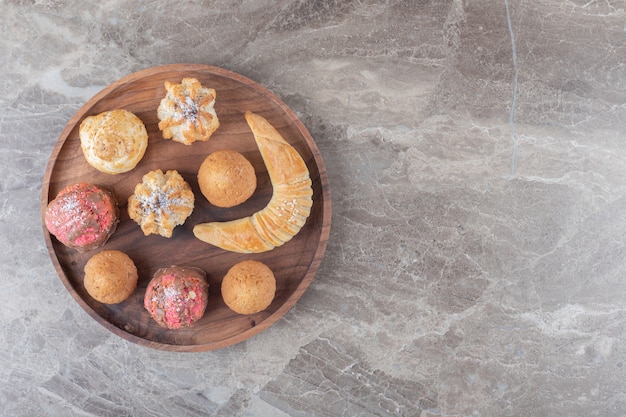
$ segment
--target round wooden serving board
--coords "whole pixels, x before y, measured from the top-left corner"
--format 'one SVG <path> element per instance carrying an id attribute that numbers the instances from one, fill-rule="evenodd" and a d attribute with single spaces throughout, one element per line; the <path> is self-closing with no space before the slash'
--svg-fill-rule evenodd
<path id="1" fill-rule="evenodd" d="M 153 348 L 172 351 L 202 351 L 222 348 L 242 341 L 266 329 L 288 311 L 302 295 L 312 280 L 321 261 L 330 232 L 331 208 L 328 180 L 320 153 L 310 134 L 291 109 L 267 89 L 242 76 L 223 69 L 205 65 L 177 64 L 147 69 L 127 76 L 113 83 L 88 101 L 71 119 L 63 131 L 52 153 L 44 177 L 41 202 L 42 220 L 48 203 L 66 186 L 78 182 L 88 182 L 107 187 L 113 191 L 120 205 L 121 221 L 115 233 L 105 245 L 90 252 L 80 253 L 63 245 L 43 227 L 46 243 L 53 263 L 65 287 L 87 313 L 112 332 L 130 341 Z M 244 111 L 252 111 L 266 118 L 301 155 L 309 168 L 313 189 L 313 207 L 306 224 L 294 238 L 282 246 L 261 254 L 239 254 L 226 251 L 196 239 L 192 232 L 194 224 L 212 221 L 225 221 L 247 216 L 263 208 L 271 198 L 272 188 L 264 164 L 244 115 Z M 134 113 L 145 123 L 149 136 L 149 144 L 145 155 L 137 167 L 128 173 L 111 175 L 98 171 L 87 164 L 80 147 L 79 127 L 84 117 L 122 107 Z M 143 298 L 147 284 L 158 268 L 172 265 L 199 267 L 206 272 L 210 296 L 204 317 L 191 328 L 171 330 L 158 326 L 143 307 Z M 127 214 L 127 201 L 144 174 L 155 169 L 178 171 L 192 187 L 195 195 L 195 208 L 185 224 L 175 228 L 171 239 L 155 235 L 145 236 L 138 225 Z M 221 126 L 208 141 L 186 145 L 163 139 L 158 126 L 156 111 L 161 99 L 165 96 L 164 81 L 180 82 L 185 77 L 197 78 L 204 86 L 215 88 L 217 95 L 215 107 Z M 206 156 L 217 149 L 232 149 L 244 154 L 256 169 L 258 185 L 254 194 L 248 201 L 234 208 L 222 209 L 212 206 L 198 190 L 197 170 Z M 224 304 L 220 294 L 221 279 L 236 262 L 252 258 L 265 263 L 273 270 L 277 281 L 276 297 L 265 311 L 251 315 L 240 315 L 233 312 Z M 83 268 L 89 258 L 103 249 L 118 249 L 128 254 L 136 264 L 139 274 L 138 287 L 130 298 L 116 305 L 104 305 L 90 297 L 83 284 Z"/>

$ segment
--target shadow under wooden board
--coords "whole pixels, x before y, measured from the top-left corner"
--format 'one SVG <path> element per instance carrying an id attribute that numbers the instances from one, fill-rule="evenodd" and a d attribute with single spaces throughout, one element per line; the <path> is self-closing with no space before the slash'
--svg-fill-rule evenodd
<path id="1" fill-rule="evenodd" d="M 41 201 L 42 221 L 48 203 L 66 186 L 78 182 L 88 182 L 107 187 L 113 191 L 120 205 L 121 220 L 115 233 L 105 245 L 90 252 L 80 253 L 63 245 L 43 227 L 46 243 L 53 263 L 65 287 L 89 315 L 112 332 L 132 342 L 153 348 L 172 351 L 202 351 L 223 348 L 240 342 L 264 330 L 286 313 L 304 293 L 316 273 L 324 253 L 330 232 L 331 208 L 329 185 L 321 155 L 312 137 L 293 111 L 270 91 L 241 75 L 216 67 L 192 64 L 175 64 L 150 68 L 127 76 L 115 82 L 90 99 L 68 122 L 52 152 L 43 181 Z M 268 252 L 256 254 L 240 254 L 226 251 L 198 240 L 191 232 L 195 224 L 213 221 L 225 221 L 247 216 L 265 207 L 272 195 L 272 187 L 264 164 L 244 115 L 245 111 L 251 111 L 265 117 L 302 156 L 310 172 L 313 190 L 313 207 L 305 225 L 292 240 Z M 91 167 L 83 157 L 78 133 L 80 124 L 85 117 L 121 107 L 136 114 L 145 124 L 149 137 L 149 144 L 143 159 L 131 172 L 115 175 L 105 174 Z M 143 307 L 143 298 L 147 284 L 158 268 L 172 265 L 199 267 L 206 272 L 209 285 L 209 302 L 203 318 L 190 328 L 171 330 L 158 326 Z M 127 201 L 144 174 L 154 169 L 177 170 L 192 187 L 195 197 L 195 208 L 185 224 L 175 228 L 171 239 L 155 235 L 145 236 L 138 225 L 127 214 Z M 221 126 L 208 141 L 187 145 L 163 139 L 158 126 L 156 110 L 165 93 L 164 81 L 180 82 L 185 77 L 197 78 L 203 85 L 216 89 L 216 110 Z M 199 191 L 196 171 L 206 156 L 219 149 L 233 149 L 243 154 L 255 168 L 258 184 L 254 195 L 241 205 L 227 209 L 213 207 Z M 274 272 L 277 282 L 276 297 L 265 311 L 251 315 L 240 315 L 233 312 L 224 304 L 220 294 L 221 281 L 228 269 L 238 262 L 247 259 L 258 260 L 268 265 Z M 83 268 L 89 258 L 103 249 L 116 249 L 127 253 L 136 264 L 139 274 L 138 287 L 129 299 L 119 304 L 107 305 L 96 301 L 87 293 L 83 284 Z"/>

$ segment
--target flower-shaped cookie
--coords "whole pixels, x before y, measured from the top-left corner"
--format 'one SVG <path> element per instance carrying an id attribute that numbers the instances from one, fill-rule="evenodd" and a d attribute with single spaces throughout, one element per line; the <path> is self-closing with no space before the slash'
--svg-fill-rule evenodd
<path id="1" fill-rule="evenodd" d="M 176 170 L 168 170 L 165 174 L 158 168 L 143 175 L 142 182 L 136 185 L 134 192 L 128 199 L 128 209 L 129 217 L 139 224 L 145 235 L 157 234 L 170 239 L 175 226 L 182 225 L 192 212 L 194 207 L 194 195 L 190 186 Z"/>
<path id="2" fill-rule="evenodd" d="M 157 111 L 157 115 L 160 121 L 157 125 L 163 134 L 163 138 L 189 145 L 196 141 L 207 141 L 219 126 L 219 121 L 214 108 L 216 96 L 215 89 L 204 87 L 196 78 L 184 78 L 180 84 L 165 81 L 166 95 L 161 101 Z"/>

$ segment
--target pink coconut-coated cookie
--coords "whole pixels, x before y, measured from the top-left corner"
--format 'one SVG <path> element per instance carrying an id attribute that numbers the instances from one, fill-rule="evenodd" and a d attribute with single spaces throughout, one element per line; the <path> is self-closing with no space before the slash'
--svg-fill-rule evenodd
<path id="1" fill-rule="evenodd" d="M 119 209 L 116 199 L 110 191 L 89 183 L 78 183 L 66 187 L 48 204 L 45 214 L 45 223 L 48 230 L 53 235 L 63 244 L 80 252 L 88 251 L 104 245 L 115 231 L 119 220 Z"/>
<path id="2" fill-rule="evenodd" d="M 191 326 L 203 316 L 208 302 L 208 285 L 205 279 L 205 272 L 197 268 L 177 266 L 172 266 L 165 268 L 161 268 L 156 272 L 148 285 L 144 298 L 144 306 L 154 320 L 160 325 L 172 329 L 176 329 Z"/>

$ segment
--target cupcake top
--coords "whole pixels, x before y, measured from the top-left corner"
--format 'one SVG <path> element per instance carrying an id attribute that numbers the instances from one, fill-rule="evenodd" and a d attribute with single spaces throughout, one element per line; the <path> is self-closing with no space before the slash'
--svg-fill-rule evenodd
<path id="1" fill-rule="evenodd" d="M 114 232 L 119 221 L 119 210 L 117 202 L 113 194 L 109 191 L 93 184 L 85 183 L 77 183 L 66 187 L 48 204 L 45 214 L 45 223 L 48 230 L 53 235 L 64 245 L 82 252 L 91 250 L 101 246 L 107 241 Z"/>
<path id="2" fill-rule="evenodd" d="M 255 171 L 252 165 L 241 153 L 231 150 L 218 150 L 207 156 L 201 165 L 198 172 L 198 181 L 201 192 L 207 199 L 212 204 L 218 207 L 229 208 L 242 203 L 252 196 L 256 188 L 257 183 Z"/>
<path id="3" fill-rule="evenodd" d="M 104 250 L 90 257 L 84 268 L 84 282 L 85 288 L 90 295 L 96 300 L 106 304 L 117 304 L 127 299 L 134 291 L 137 285 L 138 277 L 138 271 L 132 259 L 126 254 L 118 250 Z"/>
<path id="4" fill-rule="evenodd" d="M 224 302 L 230 309 L 240 314 L 253 314 L 265 310 L 271 303 L 275 297 L 276 287 L 276 281 L 273 273 L 269 267 L 261 262 L 253 260 L 245 260 L 234 265 L 227 273 L 223 279 L 221 286 L 221 291 Z"/>

